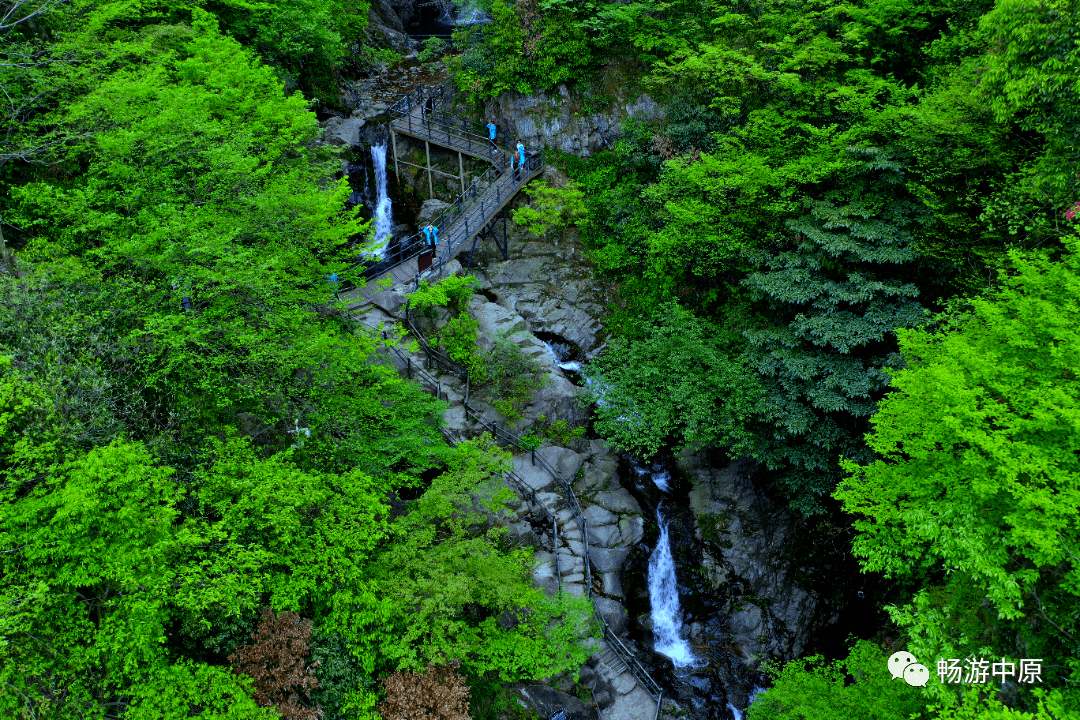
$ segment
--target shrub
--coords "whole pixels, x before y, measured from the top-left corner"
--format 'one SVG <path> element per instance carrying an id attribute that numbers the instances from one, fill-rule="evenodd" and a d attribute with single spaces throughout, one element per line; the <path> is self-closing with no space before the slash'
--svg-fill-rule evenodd
<path id="1" fill-rule="evenodd" d="M 320 687 L 313 671 L 318 662 L 308 666 L 304 659 L 310 652 L 309 642 L 312 630 L 312 621 L 302 619 L 296 612 L 288 612 L 277 615 L 268 607 L 264 610 L 259 626 L 250 636 L 256 643 L 239 649 L 228 657 L 234 672 L 246 674 L 254 679 L 256 691 L 255 700 L 262 707 L 274 706 L 285 720 L 315 720 L 324 714 L 320 708 L 306 706 L 306 692 Z"/>
<path id="2" fill-rule="evenodd" d="M 407 718 L 411 720 L 470 720 L 468 699 L 471 690 L 465 683 L 465 678 L 454 671 L 458 664 L 437 667 L 429 663 L 426 673 L 397 672 L 382 680 L 387 695 L 385 700 L 377 706 L 379 713 L 388 720 Z"/>
<path id="3" fill-rule="evenodd" d="M 512 421 L 522 418 L 522 410 L 532 399 L 534 392 L 542 388 L 550 381 L 539 361 L 529 357 L 503 333 L 494 338 L 494 347 L 487 353 L 486 360 L 487 380 L 490 391 L 496 398 L 492 403 L 495 409 Z"/>
<path id="4" fill-rule="evenodd" d="M 417 60 L 422 63 L 426 63 L 435 61 L 439 59 L 449 51 L 450 45 L 445 40 L 435 37 L 431 37 L 422 42 L 423 49 L 417 54 Z"/>
<path id="5" fill-rule="evenodd" d="M 409 301 L 413 309 L 423 311 L 436 307 L 446 307 L 457 312 L 464 310 L 467 301 L 475 287 L 475 276 L 469 275 L 448 277 L 436 284 L 431 284 L 425 280 L 421 281 L 418 289 L 409 295 Z"/>

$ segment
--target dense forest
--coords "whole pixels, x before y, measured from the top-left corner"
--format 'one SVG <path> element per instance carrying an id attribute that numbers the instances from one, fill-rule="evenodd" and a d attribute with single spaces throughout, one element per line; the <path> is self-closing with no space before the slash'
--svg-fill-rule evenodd
<path id="1" fill-rule="evenodd" d="M 0 716 L 16 718 L 410 718 L 403 696 L 468 690 L 468 714 L 449 708 L 440 720 L 521 716 L 508 686 L 575 672 L 593 652 L 581 639 L 596 635 L 584 599 L 544 593 L 530 582 L 531 549 L 509 541 L 496 519 L 519 501 L 497 481 L 511 457 L 486 435 L 449 445 L 440 431 L 447 405 L 396 371 L 379 350 L 406 342 L 359 326 L 326 277 L 348 277 L 369 226 L 351 204 L 338 148 L 322 142 L 318 115 L 343 109 L 342 84 L 400 59 L 370 33 L 366 0 L 3 0 L 0 6 L 0 604 Z M 893 634 L 931 670 L 926 688 L 879 680 L 888 652 L 862 637 L 845 657 L 800 659 L 772 669 L 771 685 L 748 710 L 748 720 L 832 718 L 1049 719 L 1080 718 L 1080 35 L 1077 0 L 628 0 L 482 0 L 468 4 L 491 21 L 459 26 L 450 45 L 429 44 L 453 78 L 460 110 L 475 116 L 487 99 L 566 88 L 583 113 L 601 111 L 629 88 L 656 98 L 664 119 L 626 122 L 614 147 L 589 157 L 547 154 L 571 181 L 560 188 L 536 186 L 516 220 L 537 233 L 576 232 L 599 276 L 620 289 L 606 322 L 613 339 L 586 368 L 594 437 L 639 459 L 700 446 L 755 460 L 801 518 L 844 527 L 860 567 L 890 580 L 901 599 L 885 608 Z M 938 659 L 976 657 L 1002 663 L 1041 659 L 1039 682 L 940 682 Z"/>

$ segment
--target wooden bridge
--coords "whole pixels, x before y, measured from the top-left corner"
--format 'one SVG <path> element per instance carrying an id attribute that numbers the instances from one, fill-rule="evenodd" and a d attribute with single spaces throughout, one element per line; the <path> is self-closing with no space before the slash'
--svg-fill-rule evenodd
<path id="1" fill-rule="evenodd" d="M 433 91 L 420 87 L 407 94 L 390 109 L 395 174 L 398 168 L 396 135 L 400 133 L 424 142 L 427 149 L 427 168 L 431 187 L 430 143 L 459 153 L 459 168 L 463 168 L 460 155 L 464 154 L 491 162 L 491 167 L 471 183 L 442 214 L 430 222 L 439 229 L 437 250 L 431 264 L 431 274 L 439 275 L 446 264 L 465 248 L 474 249 L 481 236 L 493 236 L 506 253 L 506 230 L 504 213 L 501 239 L 495 226 L 500 213 L 527 182 L 541 173 L 544 166 L 544 152 L 528 153 L 523 169 L 511 170 L 506 146 L 513 147 L 513 139 L 502 137 L 503 148 L 494 151 L 483 126 L 450 115 L 442 110 L 443 98 L 441 89 Z M 375 283 L 388 278 L 396 285 L 420 281 L 419 263 L 422 254 L 427 252 L 427 244 L 422 232 L 404 239 L 378 262 L 354 268 L 367 282 L 367 286 L 340 294 L 354 308 L 367 304 L 381 289 Z M 464 170 L 459 174 L 464 188 Z"/>

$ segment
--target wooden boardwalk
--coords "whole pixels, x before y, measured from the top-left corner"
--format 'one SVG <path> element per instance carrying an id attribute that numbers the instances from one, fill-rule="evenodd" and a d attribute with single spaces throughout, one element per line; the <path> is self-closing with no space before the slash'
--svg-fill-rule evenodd
<path id="1" fill-rule="evenodd" d="M 430 120 L 425 120 L 421 105 L 417 105 L 402 117 L 392 120 L 392 128 L 394 132 L 428 142 L 490 162 L 506 162 L 506 151 L 500 149 L 496 155 L 492 153 L 491 143 L 486 137 L 469 131 L 469 127 L 474 124 L 450 116 L 440 111 L 433 113 Z"/>
<path id="2" fill-rule="evenodd" d="M 407 114 L 392 121 L 392 131 L 492 162 L 492 168 L 477 179 L 444 215 L 450 214 L 450 222 L 439 226 L 437 251 L 429 270 L 424 275 L 440 272 L 442 266 L 471 244 L 474 238 L 488 226 L 524 185 L 543 172 L 543 157 L 535 154 L 516 178 L 510 169 L 505 150 L 493 155 L 489 141 L 468 132 L 466 123 L 456 127 L 450 122 L 425 122 L 418 103 Z M 339 295 L 353 310 L 367 304 L 383 289 L 375 284 L 381 280 L 391 279 L 393 285 L 415 282 L 419 274 L 419 252 L 414 252 L 411 257 L 406 255 L 400 263 L 386 271 L 369 278 L 366 287 L 354 289 Z M 441 117 L 450 118 L 443 113 L 437 113 Z"/>

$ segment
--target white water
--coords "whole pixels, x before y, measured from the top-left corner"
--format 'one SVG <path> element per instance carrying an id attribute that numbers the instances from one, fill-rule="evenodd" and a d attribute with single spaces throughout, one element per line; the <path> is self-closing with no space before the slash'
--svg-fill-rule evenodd
<path id="1" fill-rule="evenodd" d="M 639 479 L 639 486 L 641 479 L 648 477 L 655 484 L 657 488 L 666 493 L 670 491 L 670 474 L 660 466 L 654 466 L 650 469 L 634 465 L 633 468 Z"/>
<path id="2" fill-rule="evenodd" d="M 460 8 L 457 14 L 456 25 L 469 25 L 490 22 L 491 18 L 486 15 L 480 8 L 475 0 L 460 0 Z"/>
<path id="3" fill-rule="evenodd" d="M 581 368 L 581 363 L 574 361 L 570 361 L 564 362 L 562 356 L 550 342 L 545 341 L 545 345 L 548 349 L 554 360 L 556 365 L 561 369 L 576 372 L 580 372 Z"/>
<path id="4" fill-rule="evenodd" d="M 385 143 L 380 145 L 372 145 L 371 151 L 376 181 L 376 199 L 373 223 L 374 230 L 373 237 L 374 243 L 372 249 L 373 257 L 380 259 L 384 256 L 386 248 L 393 234 L 392 207 L 387 188 L 386 147 Z"/>
<path id="5" fill-rule="evenodd" d="M 657 518 L 660 529 L 660 537 L 650 558 L 648 572 L 648 583 L 656 651 L 669 657 L 677 669 L 698 663 L 689 646 L 682 636 L 682 620 L 677 587 L 674 562 L 671 552 L 667 525 L 658 507 Z"/>
<path id="6" fill-rule="evenodd" d="M 758 694 L 766 689 L 756 685 L 755 685 L 749 696 L 748 703 L 748 707 L 753 704 Z M 743 720 L 743 712 L 736 708 L 730 701 L 727 705 L 728 709 L 732 712 L 734 720 Z"/>

